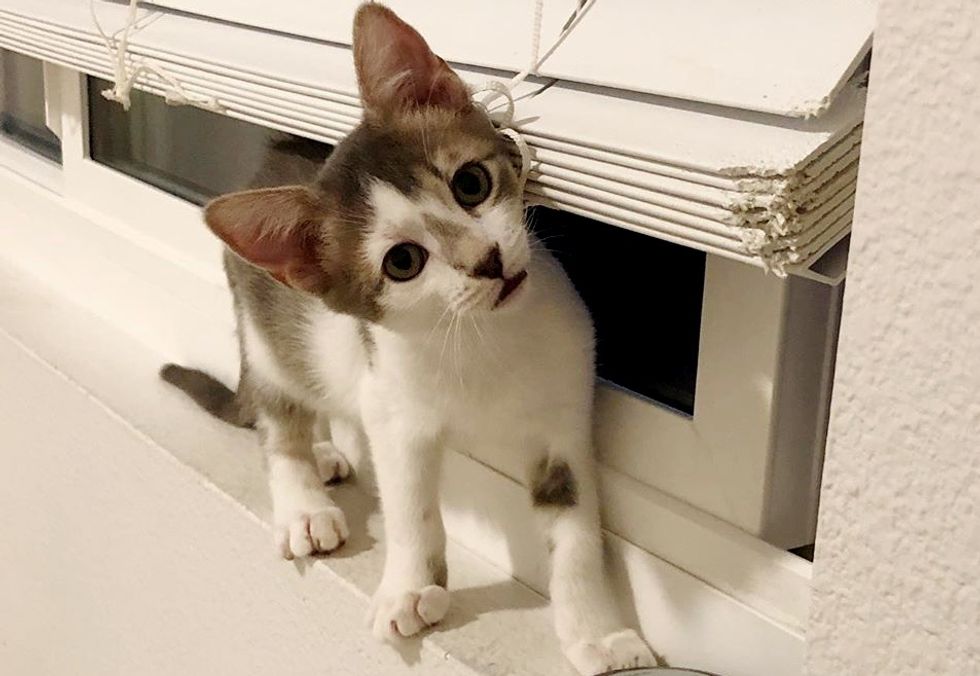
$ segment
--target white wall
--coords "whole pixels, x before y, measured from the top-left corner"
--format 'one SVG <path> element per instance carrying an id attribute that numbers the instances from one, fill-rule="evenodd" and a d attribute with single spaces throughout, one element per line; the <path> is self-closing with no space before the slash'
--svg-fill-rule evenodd
<path id="1" fill-rule="evenodd" d="M 980 4 L 950 0 L 883 0 L 877 29 L 859 187 L 815 561 L 815 595 L 809 639 L 808 672 L 814 675 L 980 674 L 980 368 L 980 74 Z"/>

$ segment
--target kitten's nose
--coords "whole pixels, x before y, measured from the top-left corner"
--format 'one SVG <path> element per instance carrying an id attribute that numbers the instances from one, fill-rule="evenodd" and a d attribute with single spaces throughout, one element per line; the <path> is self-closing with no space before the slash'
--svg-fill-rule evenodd
<path id="1" fill-rule="evenodd" d="M 495 244 L 486 254 L 480 262 L 473 268 L 472 273 L 473 277 L 492 278 L 503 278 L 503 265 L 499 246 Z"/>

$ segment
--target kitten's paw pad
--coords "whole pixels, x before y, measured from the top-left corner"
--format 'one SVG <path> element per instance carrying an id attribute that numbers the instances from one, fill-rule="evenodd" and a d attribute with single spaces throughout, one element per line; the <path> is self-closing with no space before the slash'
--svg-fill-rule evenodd
<path id="1" fill-rule="evenodd" d="M 332 552 L 345 543 L 349 536 L 349 532 L 344 514 L 339 508 L 332 506 L 314 513 L 301 513 L 276 525 L 275 530 L 277 546 L 283 558 L 289 560 L 299 557 Z"/>
<path id="2" fill-rule="evenodd" d="M 656 658 L 643 639 L 632 628 L 612 633 L 596 641 L 583 641 L 569 645 L 565 649 L 566 656 L 579 673 L 585 676 L 593 676 L 613 670 L 640 667 L 657 666 Z"/>
<path id="3" fill-rule="evenodd" d="M 314 453 L 320 478 L 327 484 L 335 483 L 345 480 L 350 476 L 351 468 L 347 458 L 336 447 L 331 441 L 322 441 L 314 444 Z"/>
<path id="4" fill-rule="evenodd" d="M 442 620 L 448 611 L 450 603 L 450 594 L 445 588 L 435 585 L 429 585 L 418 591 L 410 591 L 391 594 L 379 592 L 373 601 L 371 622 L 374 635 L 380 640 L 391 641 L 415 635 L 427 627 L 435 624 Z"/>

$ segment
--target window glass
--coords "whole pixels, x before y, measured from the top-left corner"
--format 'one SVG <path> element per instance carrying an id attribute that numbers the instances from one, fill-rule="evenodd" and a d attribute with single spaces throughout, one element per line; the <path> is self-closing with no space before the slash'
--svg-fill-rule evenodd
<path id="1" fill-rule="evenodd" d="M 61 162 L 61 142 L 46 126 L 43 65 L 41 61 L 6 50 L 0 50 L 0 132 L 36 152 L 56 162 Z"/>
<path id="2" fill-rule="evenodd" d="M 330 146 L 190 106 L 170 106 L 160 97 L 134 90 L 131 94 L 131 108 L 127 113 L 120 105 L 104 98 L 100 93 L 112 86 L 110 82 L 90 77 L 88 81 L 89 127 L 89 151 L 92 159 L 194 203 L 201 204 L 219 194 L 267 184 L 262 174 L 275 174 L 277 183 L 306 182 L 311 172 L 329 154 Z"/>

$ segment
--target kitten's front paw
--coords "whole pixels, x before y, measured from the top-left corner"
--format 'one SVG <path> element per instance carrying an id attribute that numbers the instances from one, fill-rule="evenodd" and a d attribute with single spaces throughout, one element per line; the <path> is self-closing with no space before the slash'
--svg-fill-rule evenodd
<path id="1" fill-rule="evenodd" d="M 276 518 L 275 533 L 277 547 L 283 557 L 288 560 L 313 554 L 332 552 L 345 543 L 349 536 L 349 532 L 343 512 L 335 506 L 330 506 L 316 512 L 301 512 L 282 519 Z"/>
<path id="2" fill-rule="evenodd" d="M 448 610 L 450 602 L 449 592 L 443 587 L 435 585 L 429 585 L 417 591 L 407 591 L 391 593 L 379 591 L 373 600 L 370 619 L 373 633 L 378 640 L 389 641 L 412 636 L 429 626 L 437 623 L 444 618 Z"/>
<path id="3" fill-rule="evenodd" d="M 596 641 L 581 641 L 565 647 L 565 655 L 579 673 L 585 676 L 593 676 L 613 670 L 640 667 L 657 666 L 656 658 L 643 639 L 633 629 L 624 629 L 610 634 Z"/>
<path id="4" fill-rule="evenodd" d="M 313 448 L 319 475 L 325 484 L 337 483 L 345 480 L 349 477 L 351 470 L 350 464 L 342 452 L 341 453 L 331 441 L 327 440 L 314 444 Z"/>

